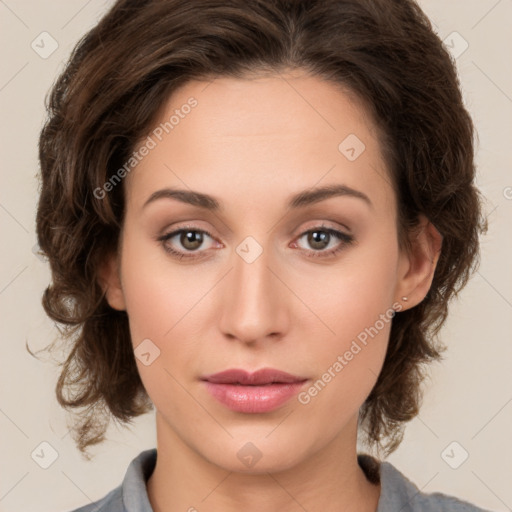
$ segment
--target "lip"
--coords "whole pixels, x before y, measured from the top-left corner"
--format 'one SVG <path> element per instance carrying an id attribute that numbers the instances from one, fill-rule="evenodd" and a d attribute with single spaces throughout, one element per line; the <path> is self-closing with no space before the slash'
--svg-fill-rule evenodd
<path id="1" fill-rule="evenodd" d="M 293 383 L 306 380 L 308 378 L 296 376 L 286 372 L 271 368 L 264 368 L 251 373 L 242 369 L 230 369 L 203 377 L 202 379 L 212 383 L 223 384 L 260 385 L 275 383 Z"/>
<path id="2" fill-rule="evenodd" d="M 208 392 L 221 403 L 230 409 L 238 412 L 251 413 L 260 413 L 269 412 L 281 406 L 297 394 L 308 379 L 270 368 L 265 368 L 252 373 L 246 371 L 242 369 L 232 369 L 210 375 L 202 378 Z"/>

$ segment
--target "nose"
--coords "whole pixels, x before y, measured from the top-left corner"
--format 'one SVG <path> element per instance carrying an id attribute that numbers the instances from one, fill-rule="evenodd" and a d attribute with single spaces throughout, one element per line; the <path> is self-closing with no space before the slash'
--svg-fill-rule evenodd
<path id="1" fill-rule="evenodd" d="M 278 339 L 282 337 L 289 327 L 290 316 L 289 305 L 291 293 L 284 284 L 286 280 L 280 270 L 275 258 L 273 260 L 270 249 L 265 249 L 253 262 L 242 251 L 233 253 L 233 268 L 226 277 L 220 317 L 220 328 L 226 337 L 246 343 L 252 344 L 270 339 Z M 255 250 L 254 245 L 250 250 Z"/>

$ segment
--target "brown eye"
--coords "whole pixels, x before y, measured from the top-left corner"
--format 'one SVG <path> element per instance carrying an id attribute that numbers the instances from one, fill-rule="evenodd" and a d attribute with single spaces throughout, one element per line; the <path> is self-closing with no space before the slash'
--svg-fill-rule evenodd
<path id="1" fill-rule="evenodd" d="M 307 241 L 310 246 L 314 249 L 319 250 L 323 250 L 328 244 L 331 238 L 331 234 L 325 231 L 320 231 L 314 230 L 316 231 L 311 231 L 307 233 Z"/>
<path id="2" fill-rule="evenodd" d="M 354 238 L 353 236 L 331 228 L 320 226 L 320 227 L 309 230 L 303 233 L 298 240 L 305 239 L 309 248 L 305 249 L 308 257 L 327 257 L 334 256 L 348 246 L 354 243 Z M 332 246 L 330 246 L 332 241 L 337 242 Z M 297 242 L 294 245 L 300 246 Z"/>
<path id="3" fill-rule="evenodd" d="M 157 239 L 162 245 L 165 251 L 178 259 L 199 258 L 207 256 L 207 249 L 212 247 L 214 238 L 210 233 L 204 230 L 190 227 L 185 227 L 163 235 Z M 208 239 L 210 239 L 210 246 L 203 247 Z"/>
<path id="4" fill-rule="evenodd" d="M 179 239 L 181 244 L 185 249 L 192 251 L 198 249 L 202 245 L 203 241 L 203 232 L 192 230 L 186 230 L 182 231 Z"/>

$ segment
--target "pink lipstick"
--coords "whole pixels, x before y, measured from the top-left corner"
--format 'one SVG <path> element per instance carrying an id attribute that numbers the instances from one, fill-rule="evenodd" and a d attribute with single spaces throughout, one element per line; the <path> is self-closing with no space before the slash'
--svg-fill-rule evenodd
<path id="1" fill-rule="evenodd" d="M 265 368 L 252 373 L 239 369 L 232 369 L 207 376 L 202 378 L 209 393 L 220 402 L 232 410 L 245 413 L 260 413 L 269 412 L 281 406 L 298 393 L 308 379 L 270 368 Z"/>

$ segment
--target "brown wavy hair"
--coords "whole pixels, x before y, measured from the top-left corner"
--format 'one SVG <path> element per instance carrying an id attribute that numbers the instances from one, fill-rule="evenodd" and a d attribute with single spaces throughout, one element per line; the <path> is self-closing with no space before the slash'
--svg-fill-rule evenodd
<path id="1" fill-rule="evenodd" d="M 412 0 L 118 0 L 95 27 L 80 40 L 47 97 L 48 117 L 39 139 L 41 187 L 36 219 L 38 244 L 50 263 L 52 279 L 41 301 L 48 316 L 63 327 L 61 339 L 69 351 L 55 389 L 59 404 L 76 412 L 72 433 L 80 451 L 88 458 L 86 447 L 102 441 L 111 419 L 124 424 L 153 408 L 136 368 L 126 312 L 110 308 L 98 279 L 99 266 L 117 248 L 124 215 L 124 187 L 116 187 L 102 199 L 94 195 L 129 158 L 139 140 L 149 133 L 160 110 L 172 92 L 191 79 L 209 79 L 221 76 L 237 77 L 299 69 L 342 87 L 363 103 L 378 128 L 384 156 L 398 201 L 398 235 L 402 247 L 423 213 L 443 236 L 442 249 L 430 290 L 420 305 L 395 315 L 383 368 L 371 393 L 360 410 L 360 425 L 368 445 L 390 454 L 402 441 L 404 424 L 418 414 L 422 396 L 421 388 L 427 363 L 443 358 L 438 333 L 446 318 L 449 300 L 459 292 L 479 263 L 479 234 L 487 229 L 481 206 L 481 196 L 474 184 L 474 125 L 464 105 L 454 62 L 419 6 Z"/>

